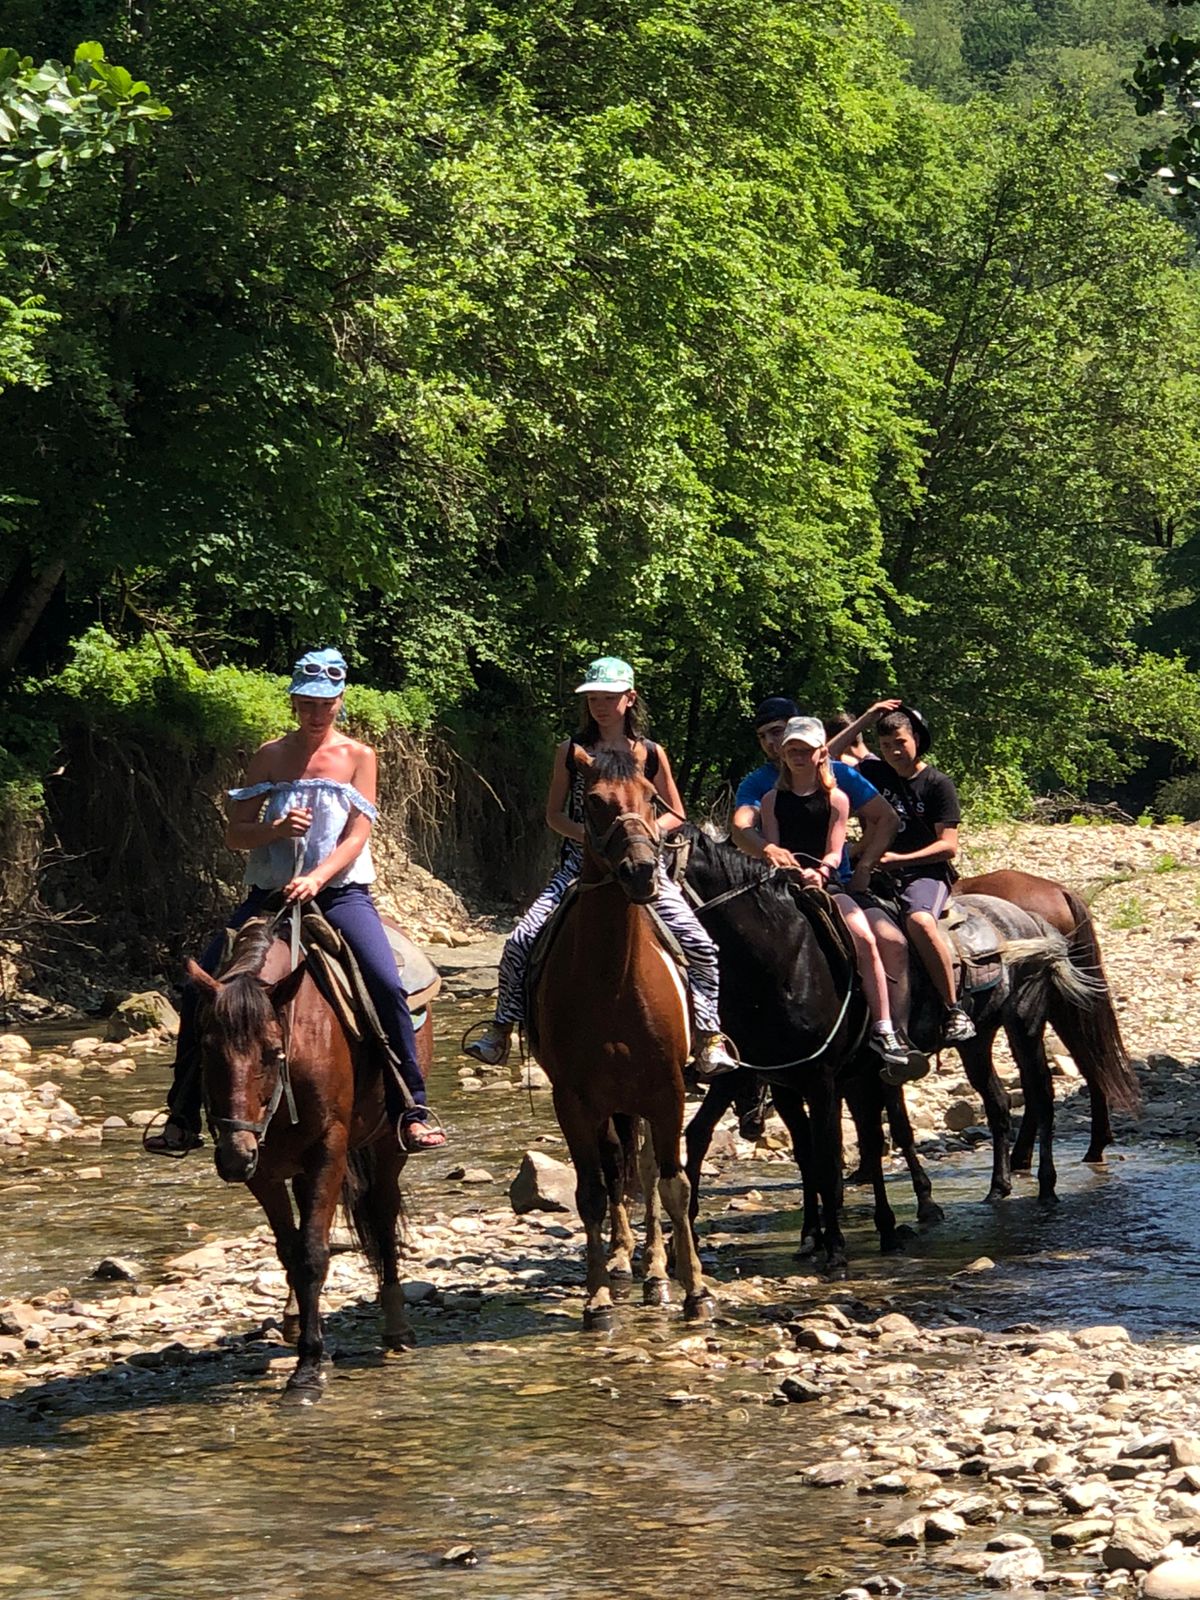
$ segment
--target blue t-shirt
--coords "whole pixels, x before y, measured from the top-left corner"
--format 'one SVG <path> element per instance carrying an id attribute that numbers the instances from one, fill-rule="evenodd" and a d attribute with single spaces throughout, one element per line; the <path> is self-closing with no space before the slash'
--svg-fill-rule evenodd
<path id="1" fill-rule="evenodd" d="M 834 760 L 830 765 L 836 784 L 848 797 L 851 814 L 856 814 L 880 793 L 878 789 L 851 765 Z M 778 769 L 773 763 L 765 763 L 741 781 L 735 796 L 735 807 L 746 806 L 761 807 L 762 798 L 775 786 L 778 776 Z M 848 851 L 844 846 L 839 872 L 840 881 L 847 882 L 853 873 Z"/>

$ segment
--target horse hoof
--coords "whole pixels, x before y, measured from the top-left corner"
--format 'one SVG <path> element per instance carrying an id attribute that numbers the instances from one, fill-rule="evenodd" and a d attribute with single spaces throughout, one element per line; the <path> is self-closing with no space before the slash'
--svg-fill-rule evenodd
<path id="1" fill-rule="evenodd" d="M 1040 1204 L 1051 1206 L 1059 1204 L 1059 1197 L 1055 1190 L 1049 1190 L 1045 1192 L 1039 1192 L 1038 1199 Z"/>
<path id="2" fill-rule="evenodd" d="M 325 1385 L 325 1375 L 319 1370 L 305 1369 L 301 1368 L 296 1370 L 288 1380 L 282 1397 L 285 1402 L 295 1404 L 313 1404 L 321 1398 Z"/>
<path id="3" fill-rule="evenodd" d="M 683 1312 L 685 1322 L 710 1322 L 716 1314 L 716 1305 L 714 1299 L 706 1291 L 694 1296 L 690 1295 L 685 1297 Z"/>
<path id="4" fill-rule="evenodd" d="M 923 1227 L 935 1226 L 945 1221 L 945 1211 L 937 1204 L 933 1202 L 927 1202 L 918 1208 L 918 1222 Z"/>
<path id="5" fill-rule="evenodd" d="M 1090 1150 L 1081 1158 L 1082 1164 L 1104 1167 L 1107 1165 L 1103 1149 L 1097 1153 Z"/>
<path id="6" fill-rule="evenodd" d="M 801 1261 L 809 1259 L 815 1254 L 818 1247 L 818 1241 L 813 1235 L 803 1237 L 794 1255 L 794 1260 Z"/>
<path id="7" fill-rule="evenodd" d="M 1002 1186 L 993 1186 L 989 1191 L 985 1198 L 984 1204 L 995 1204 L 1008 1199 L 1011 1194 L 1011 1188 Z"/>
<path id="8" fill-rule="evenodd" d="M 612 1307 L 607 1306 L 585 1308 L 583 1316 L 583 1330 L 589 1332 L 608 1332 L 612 1330 L 614 1325 L 614 1319 Z"/>
<path id="9" fill-rule="evenodd" d="M 609 1271 L 609 1281 L 610 1293 L 615 1301 L 625 1301 L 629 1299 L 632 1291 L 633 1277 L 632 1272 L 615 1272 Z"/>
<path id="10" fill-rule="evenodd" d="M 669 1282 L 664 1279 L 646 1279 L 643 1284 L 643 1303 L 648 1306 L 663 1306 L 670 1303 L 670 1291 Z"/>
<path id="11" fill-rule="evenodd" d="M 829 1281 L 842 1281 L 849 1278 L 849 1269 L 846 1261 L 835 1261 L 827 1263 L 824 1272 L 824 1277 Z"/>
<path id="12" fill-rule="evenodd" d="M 415 1329 L 408 1327 L 389 1331 L 385 1330 L 382 1336 L 382 1344 L 387 1350 L 400 1351 L 410 1350 L 416 1347 L 418 1341 Z"/>

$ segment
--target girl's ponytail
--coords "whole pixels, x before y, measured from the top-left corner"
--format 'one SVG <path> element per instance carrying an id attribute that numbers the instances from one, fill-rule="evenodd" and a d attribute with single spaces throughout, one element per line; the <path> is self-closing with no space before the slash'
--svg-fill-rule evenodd
<path id="1" fill-rule="evenodd" d="M 817 762 L 817 772 L 818 782 L 827 794 L 832 793 L 837 784 L 832 772 L 828 746 L 823 746 Z"/>

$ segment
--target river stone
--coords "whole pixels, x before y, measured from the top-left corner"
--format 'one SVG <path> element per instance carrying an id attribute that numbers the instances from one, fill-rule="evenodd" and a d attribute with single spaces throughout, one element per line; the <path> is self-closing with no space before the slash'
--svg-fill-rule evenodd
<path id="1" fill-rule="evenodd" d="M 1062 1498 L 1066 1509 L 1080 1516 L 1084 1516 L 1093 1511 L 1099 1505 L 1112 1499 L 1113 1491 L 1106 1481 L 1089 1480 L 1082 1483 L 1071 1485 L 1062 1490 Z"/>
<path id="2" fill-rule="evenodd" d="M 199 1247 L 167 1261 L 165 1265 L 170 1270 L 186 1273 L 199 1273 L 212 1270 L 217 1271 L 225 1268 L 227 1261 L 225 1249 L 219 1243 Z"/>
<path id="3" fill-rule="evenodd" d="M 1200 1465 L 1200 1438 L 1190 1435 L 1181 1435 L 1171 1438 L 1169 1445 L 1169 1463 L 1172 1468 L 1188 1467 Z"/>
<path id="4" fill-rule="evenodd" d="M 1142 1593 L 1145 1600 L 1200 1600 L 1200 1556 L 1181 1555 L 1170 1558 L 1156 1566 L 1147 1574 Z"/>
<path id="5" fill-rule="evenodd" d="M 1053 1530 L 1050 1541 L 1054 1547 L 1068 1549 L 1083 1545 L 1108 1534 L 1112 1525 L 1109 1519 L 1083 1518 L 1064 1524 Z"/>
<path id="6" fill-rule="evenodd" d="M 863 1475 L 863 1468 L 858 1462 L 837 1460 L 819 1463 L 803 1470 L 799 1475 L 804 1484 L 815 1487 L 841 1487 L 857 1482 Z"/>
<path id="7" fill-rule="evenodd" d="M 23 1339 L 5 1334 L 0 1334 L 0 1364 L 18 1362 L 26 1353 L 26 1345 Z"/>
<path id="8" fill-rule="evenodd" d="M 545 1071 L 536 1063 L 531 1061 L 523 1068 L 520 1081 L 520 1087 L 527 1090 L 546 1090 L 551 1088 L 551 1082 Z"/>
<path id="9" fill-rule="evenodd" d="M 74 1060 L 86 1059 L 94 1054 L 97 1048 L 102 1042 L 99 1037 L 91 1036 L 86 1036 L 75 1039 L 68 1048 L 67 1055 Z"/>
<path id="10" fill-rule="evenodd" d="M 1170 1436 L 1163 1431 L 1136 1440 L 1123 1447 L 1120 1452 L 1120 1458 L 1131 1460 L 1149 1460 L 1168 1455 L 1170 1446 Z"/>
<path id="11" fill-rule="evenodd" d="M 843 1341 L 832 1329 L 816 1327 L 800 1327 L 795 1330 L 795 1338 L 798 1349 L 828 1353 L 837 1353 L 845 1348 Z"/>
<path id="12" fill-rule="evenodd" d="M 943 1117 L 944 1126 L 951 1132 L 961 1132 L 977 1123 L 981 1119 L 977 1102 L 961 1099 L 951 1102 L 947 1107 Z"/>
<path id="13" fill-rule="evenodd" d="M 120 1003 L 108 1020 L 106 1032 L 108 1040 L 123 1041 L 132 1035 L 160 1029 L 172 1035 L 178 1034 L 179 1016 L 169 999 L 156 991 L 147 991 L 131 996 Z"/>
<path id="14" fill-rule="evenodd" d="M 1104 1566 L 1110 1571 L 1143 1569 L 1151 1567 L 1170 1541 L 1170 1531 L 1155 1518 L 1147 1515 L 1126 1515 L 1115 1518 L 1110 1539 L 1103 1553 Z"/>
<path id="15" fill-rule="evenodd" d="M 993 1535 L 987 1542 L 985 1546 L 986 1551 L 992 1553 L 1001 1553 L 1034 1547 L 1034 1541 L 1028 1536 L 1020 1533 L 1007 1531 Z"/>
<path id="16" fill-rule="evenodd" d="M 925 1535 L 926 1517 L 919 1514 L 897 1524 L 883 1536 L 885 1545 L 892 1547 L 914 1547 L 920 1545 Z"/>
<path id="17" fill-rule="evenodd" d="M 514 1212 L 521 1215 L 534 1211 L 569 1212 L 574 1210 L 576 1181 L 574 1170 L 569 1164 L 559 1161 L 540 1152 L 526 1150 L 519 1169 L 510 1186 L 509 1196 Z"/>
<path id="18" fill-rule="evenodd" d="M 1043 1575 L 1044 1561 L 1037 1548 L 1021 1548 L 999 1554 L 988 1564 L 983 1573 L 983 1580 L 989 1587 L 1006 1588 L 1020 1588 L 1029 1587 Z"/>
<path id="19" fill-rule="evenodd" d="M 101 1260 L 94 1269 L 92 1276 L 99 1279 L 112 1280 L 137 1281 L 140 1275 L 140 1269 L 137 1263 L 127 1258 L 107 1257 Z"/>
<path id="20" fill-rule="evenodd" d="M 946 1542 L 962 1537 L 967 1528 L 967 1524 L 964 1518 L 950 1510 L 941 1510 L 933 1513 L 926 1519 L 924 1536 L 927 1543 Z"/>
<path id="21" fill-rule="evenodd" d="M 0 1035 L 0 1058 L 20 1059 L 26 1059 L 32 1056 L 34 1050 L 29 1040 L 17 1034 L 6 1033 Z"/>
<path id="22" fill-rule="evenodd" d="M 1131 1342 L 1129 1332 L 1121 1325 L 1098 1325 L 1077 1330 L 1072 1335 L 1075 1344 L 1084 1349 L 1093 1349 L 1117 1343 L 1127 1344 Z"/>

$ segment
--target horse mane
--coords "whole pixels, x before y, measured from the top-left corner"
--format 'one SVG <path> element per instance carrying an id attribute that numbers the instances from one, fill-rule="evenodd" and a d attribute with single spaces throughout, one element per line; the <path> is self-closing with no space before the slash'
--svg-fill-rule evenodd
<path id="1" fill-rule="evenodd" d="M 742 852 L 727 838 L 716 838 L 691 822 L 684 822 L 673 836 L 691 842 L 693 860 L 720 881 L 714 892 L 744 888 L 755 897 L 764 914 L 789 926 L 799 917 L 806 921 L 787 878 Z"/>
<path id="2" fill-rule="evenodd" d="M 633 753 L 627 751 L 611 749 L 603 749 L 593 756 L 589 774 L 589 782 L 619 782 L 626 781 L 645 776 Z"/>
<path id="3" fill-rule="evenodd" d="M 214 1015 L 224 1034 L 235 1048 L 249 1046 L 259 1037 L 274 1015 L 266 987 L 259 976 L 275 936 L 273 917 L 262 916 L 251 919 L 238 931 L 227 968 L 221 976 L 222 986 L 213 1002 Z"/>

